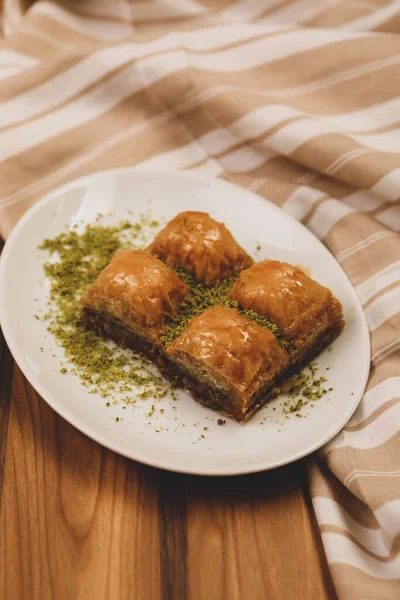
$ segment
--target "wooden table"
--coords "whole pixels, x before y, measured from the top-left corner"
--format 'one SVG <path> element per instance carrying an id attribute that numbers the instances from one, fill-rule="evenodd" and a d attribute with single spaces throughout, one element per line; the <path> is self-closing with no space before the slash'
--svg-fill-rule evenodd
<path id="1" fill-rule="evenodd" d="M 306 485 L 304 461 L 276 470 L 251 476 L 227 478 L 204 478 L 172 474 L 141 465 L 117 455 L 85 437 L 62 419 L 39 397 L 15 365 L 1 335 L 0 344 L 0 599 L 5 600 L 92 600 L 186 600 L 293 600 L 322 600 L 335 597 Z"/>

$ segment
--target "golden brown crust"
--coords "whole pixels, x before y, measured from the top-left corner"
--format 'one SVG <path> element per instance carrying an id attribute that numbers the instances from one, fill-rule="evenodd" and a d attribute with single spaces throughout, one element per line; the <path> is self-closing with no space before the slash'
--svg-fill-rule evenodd
<path id="1" fill-rule="evenodd" d="M 242 415 L 253 402 L 255 396 L 263 387 L 267 387 L 289 364 L 288 354 L 282 349 L 273 333 L 240 315 L 236 310 L 223 306 L 217 306 L 194 318 L 184 332 L 172 343 L 167 352 L 168 356 L 202 382 L 228 394 L 237 405 Z"/>
<path id="2" fill-rule="evenodd" d="M 253 264 L 253 260 L 235 240 L 225 225 L 214 220 L 207 213 L 201 212 L 187 211 L 179 214 L 172 220 L 165 227 L 155 238 L 148 248 L 149 252 L 169 264 L 178 266 L 191 273 L 198 281 L 202 281 L 207 285 L 211 285 L 222 279 L 234 274 Z"/>
<path id="3" fill-rule="evenodd" d="M 119 251 L 113 258 L 108 266 L 102 271 L 93 284 L 87 291 L 83 299 L 83 304 L 86 309 L 101 313 L 116 321 L 120 322 L 129 329 L 138 333 L 148 340 L 157 341 L 160 329 L 165 317 L 173 318 L 176 314 L 177 307 L 185 298 L 189 292 L 188 288 L 163 262 L 143 251 L 132 251 Z"/>
<path id="4" fill-rule="evenodd" d="M 262 261 L 243 271 L 228 296 L 247 309 L 252 309 L 262 315 L 266 316 L 279 327 L 284 338 L 299 347 L 312 342 L 316 335 L 336 322 L 342 319 L 342 308 L 340 303 L 328 288 L 324 287 L 306 275 L 302 270 L 287 263 L 276 261 Z"/>

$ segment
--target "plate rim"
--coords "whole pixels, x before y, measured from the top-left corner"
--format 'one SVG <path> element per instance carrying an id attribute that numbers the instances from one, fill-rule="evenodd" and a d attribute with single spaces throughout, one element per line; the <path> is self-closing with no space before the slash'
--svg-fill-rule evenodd
<path id="1" fill-rule="evenodd" d="M 271 201 L 248 189 L 217 177 L 210 177 L 179 170 L 145 169 L 134 167 L 124 167 L 97 171 L 69 181 L 55 188 L 33 204 L 22 216 L 14 227 L 5 243 L 0 259 L 0 326 L 9 349 L 18 367 L 33 388 L 54 411 L 79 431 L 101 445 L 131 460 L 153 467 L 172 472 L 202 476 L 232 476 L 256 473 L 281 467 L 301 459 L 313 453 L 332 440 L 344 427 L 356 410 L 363 397 L 368 380 L 371 364 L 371 345 L 368 324 L 360 299 L 351 281 L 338 261 L 317 236 L 300 222 Z M 219 467 L 207 468 L 184 466 L 168 461 L 149 459 L 134 451 L 129 452 L 115 441 L 110 441 L 90 426 L 84 424 L 60 404 L 53 393 L 46 387 L 29 367 L 13 338 L 12 328 L 4 316 L 4 308 L 5 287 L 3 283 L 8 257 L 12 252 L 22 229 L 43 206 L 55 200 L 55 196 L 78 184 L 84 183 L 101 175 L 116 173 L 146 174 L 155 177 L 162 175 L 171 175 L 179 178 L 190 179 L 212 185 L 217 183 L 230 188 L 235 188 L 259 201 L 265 202 L 293 226 L 297 227 L 317 241 L 320 248 L 331 256 L 347 281 L 352 294 L 358 317 L 361 321 L 364 340 L 369 361 L 363 368 L 364 372 L 358 391 L 354 393 L 354 400 L 336 427 L 327 435 L 321 436 L 320 440 L 301 452 L 294 453 L 284 460 L 277 460 L 271 463 L 257 462 L 253 466 L 235 467 Z"/>

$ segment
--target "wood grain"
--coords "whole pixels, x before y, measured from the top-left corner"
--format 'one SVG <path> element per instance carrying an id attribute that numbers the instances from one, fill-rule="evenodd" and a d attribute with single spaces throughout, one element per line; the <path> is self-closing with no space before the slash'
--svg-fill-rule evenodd
<path id="1" fill-rule="evenodd" d="M 233 478 L 199 478 L 163 472 L 137 464 L 100 447 L 67 424 L 50 409 L 15 368 L 12 388 L 0 523 L 0 598 L 16 600 L 124 599 L 135 600 L 247 600 L 297 598 L 325 600 L 334 596 L 318 533 L 307 497 L 302 463 L 258 475 Z"/>
<path id="2" fill-rule="evenodd" d="M 325 592 L 325 596 L 331 600 L 337 600 L 337 595 L 334 587 L 331 573 L 328 566 L 317 521 L 309 491 L 309 481 L 307 473 L 310 471 L 304 465 L 312 466 L 313 461 L 318 460 L 314 454 L 300 462 L 305 468 L 299 470 L 299 481 L 301 488 L 305 511 L 307 516 L 310 527 L 310 537 L 315 541 L 314 547 L 317 553 L 317 557 L 316 564 L 320 566 L 321 580 L 321 584 L 324 588 Z"/>
<path id="3" fill-rule="evenodd" d="M 296 597 L 311 600 L 321 600 L 329 597 L 317 548 L 317 539 L 312 530 L 308 508 L 304 502 L 299 481 L 300 463 L 274 471 L 222 481 L 212 481 L 204 488 L 198 480 L 192 480 L 188 492 L 187 508 L 189 540 L 189 566 L 190 597 L 194 600 L 206 598 L 210 600 L 227 598 L 231 600 L 246 599 L 258 600 L 265 599 L 271 600 Z"/>
<path id="4" fill-rule="evenodd" d="M 0 329 L 0 509 L 1 507 L 3 481 L 4 465 L 7 441 L 9 415 L 11 396 L 11 387 L 13 368 L 13 361 L 5 341 L 2 331 Z"/>
<path id="5" fill-rule="evenodd" d="M 162 591 L 161 600 L 174 600 L 178 598 L 184 600 L 188 599 L 188 582 L 187 577 L 188 567 L 187 528 L 185 491 L 182 485 L 182 476 L 171 473 L 159 472 L 159 501 L 160 549 L 160 556 Z"/>
<path id="6" fill-rule="evenodd" d="M 13 382 L 0 528 L 0 597 L 14 599 L 48 599 L 140 599 L 160 597 L 158 518 L 156 471 L 136 464 L 102 448 L 82 435 L 60 418 L 39 398 L 16 368 Z"/>

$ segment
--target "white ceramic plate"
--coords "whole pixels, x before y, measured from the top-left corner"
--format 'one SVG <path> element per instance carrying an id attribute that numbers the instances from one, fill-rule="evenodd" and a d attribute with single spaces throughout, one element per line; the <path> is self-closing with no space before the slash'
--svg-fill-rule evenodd
<path id="1" fill-rule="evenodd" d="M 53 192 L 29 210 L 15 228 L 5 246 L 1 260 L 0 279 L 1 323 L 6 340 L 17 363 L 30 383 L 55 411 L 80 430 L 101 444 L 121 454 L 141 462 L 165 469 L 195 474 L 226 475 L 247 473 L 274 468 L 300 458 L 318 449 L 342 429 L 355 410 L 364 390 L 369 370 L 370 348 L 367 324 L 357 295 L 345 274 L 327 249 L 305 228 L 273 204 L 243 189 L 216 179 L 207 179 L 183 173 L 157 172 L 124 169 L 100 173 L 77 180 Z M 44 310 L 48 284 L 43 272 L 44 253 L 36 248 L 45 237 L 51 237 L 77 222 L 92 223 L 98 213 L 111 213 L 110 223 L 127 217 L 127 209 L 138 213 L 150 207 L 153 218 L 171 218 L 183 210 L 201 210 L 226 223 L 239 243 L 257 260 L 273 258 L 304 266 L 318 282 L 331 288 L 343 304 L 346 326 L 339 338 L 318 358 L 319 374 L 328 375 L 327 385 L 335 389 L 302 413 L 304 418 L 285 417 L 282 411 L 284 396 L 272 401 L 247 424 L 240 425 L 228 419 L 223 427 L 217 424 L 218 414 L 199 405 L 185 392 L 179 392 L 178 402 L 163 399 L 150 423 L 146 415 L 150 405 L 143 400 L 143 407 L 123 410 L 121 405 L 108 407 L 100 396 L 90 395 L 75 375 L 60 373 L 61 350 L 46 332 L 46 324 L 32 317 L 39 310 Z M 124 419 L 116 423 L 116 415 Z"/>

